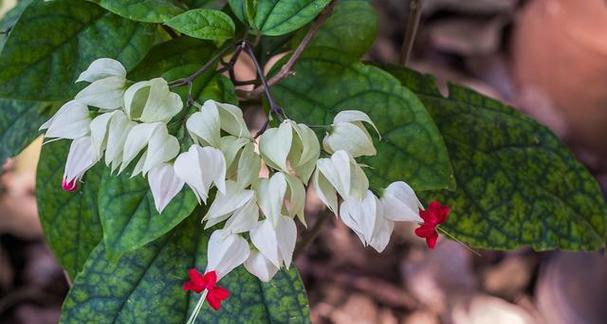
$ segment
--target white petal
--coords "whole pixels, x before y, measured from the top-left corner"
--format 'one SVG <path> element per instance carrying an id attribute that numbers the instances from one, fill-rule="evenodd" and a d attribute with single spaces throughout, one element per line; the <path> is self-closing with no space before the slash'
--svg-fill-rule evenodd
<path id="1" fill-rule="evenodd" d="M 137 124 L 129 120 L 125 113 L 120 110 L 114 112 L 109 125 L 105 155 L 105 161 L 106 165 L 111 166 L 112 172 L 122 164 L 122 158 L 123 150 L 127 136 L 132 128 Z"/>
<path id="2" fill-rule="evenodd" d="M 196 112 L 189 117 L 186 123 L 186 127 L 191 136 L 194 140 L 195 143 L 202 145 L 208 145 L 216 147 L 219 147 L 220 143 L 220 121 L 218 108 L 212 104 L 207 104 L 208 100 L 202 107 L 200 112 Z"/>
<path id="3" fill-rule="evenodd" d="M 167 162 L 175 158 L 179 154 L 180 146 L 177 138 L 169 134 L 165 127 L 159 127 L 157 131 L 152 136 L 148 145 L 146 159 L 142 171 L 144 175 L 151 169 L 165 162 Z"/>
<path id="4" fill-rule="evenodd" d="M 383 208 L 385 217 L 393 221 L 400 221 L 423 222 L 423 221 L 419 215 L 419 210 L 422 206 L 413 189 L 406 183 L 402 181 L 398 181 L 390 184 L 385 190 L 381 201 Z"/>
<path id="5" fill-rule="evenodd" d="M 277 267 L 280 267 L 279 253 L 278 246 L 277 236 L 276 232 L 272 223 L 268 218 L 266 220 L 258 222 L 256 226 L 250 231 L 250 237 L 251 241 L 256 248 L 273 264 Z"/>
<path id="6" fill-rule="evenodd" d="M 112 117 L 113 113 L 105 113 L 98 116 L 93 119 L 90 124 L 91 139 L 93 147 L 98 154 L 101 155 L 105 149 L 106 139 L 108 132 L 108 126 Z"/>
<path id="7" fill-rule="evenodd" d="M 376 217 L 378 217 L 378 209 L 379 205 L 378 200 L 372 192 L 368 191 L 367 196 L 361 201 L 353 199 L 343 201 L 340 208 L 340 216 L 343 222 L 351 229 L 364 238 L 363 244 L 371 241 L 375 229 Z"/>
<path id="8" fill-rule="evenodd" d="M 65 166 L 63 179 L 70 183 L 74 180 L 80 180 L 86 171 L 93 167 L 100 157 L 95 151 L 93 147 L 89 136 L 85 136 L 74 140 L 71 145 L 68 154 Z"/>
<path id="9" fill-rule="evenodd" d="M 330 158 L 325 158 L 317 160 L 317 168 L 331 185 L 336 189 L 340 196 L 345 199 L 350 196 L 351 172 L 351 166 L 349 158 L 345 151 L 338 151 Z"/>
<path id="10" fill-rule="evenodd" d="M 226 194 L 218 193 L 215 198 L 203 220 L 207 220 L 206 229 L 220 222 L 228 216 L 229 216 L 254 198 L 254 191 L 242 189 L 233 181 L 226 181 Z"/>
<path id="11" fill-rule="evenodd" d="M 295 248 L 297 235 L 297 230 L 296 225 L 293 219 L 289 217 L 281 216 L 276 228 L 276 232 L 278 244 L 279 255 L 281 260 L 284 264 L 286 268 L 289 268 L 292 260 L 293 254 Z"/>
<path id="12" fill-rule="evenodd" d="M 251 139 L 252 137 L 250 133 L 244 120 L 242 110 L 238 107 L 230 104 L 224 103 L 219 103 L 215 102 L 218 107 L 221 120 L 221 128 L 229 134 L 239 137 Z"/>
<path id="13" fill-rule="evenodd" d="M 369 243 L 376 251 L 381 253 L 385 248 L 389 242 L 394 226 L 394 222 L 390 220 L 385 218 L 380 208 L 378 208 L 378 211 L 375 224 L 374 232 L 371 239 Z"/>
<path id="14" fill-rule="evenodd" d="M 124 105 L 125 111 L 129 118 L 133 120 L 138 120 L 140 118 L 148 98 L 150 89 L 150 81 L 141 81 L 135 83 L 128 87 L 124 93 Z"/>
<path id="15" fill-rule="evenodd" d="M 255 151 L 255 145 L 252 143 L 247 143 L 241 151 L 236 173 L 236 177 L 238 184 L 242 187 L 246 187 L 253 183 L 259 176 L 261 168 L 261 158 Z"/>
<path id="16" fill-rule="evenodd" d="M 311 161 L 317 160 L 320 154 L 320 145 L 317 137 L 313 130 L 304 124 L 294 124 L 293 128 L 298 136 L 300 143 L 301 141 L 302 150 L 299 161 L 296 161 L 295 168 L 308 164 Z M 308 174 L 300 175 L 301 178 L 304 183 L 307 183 L 311 174 L 311 170 Z"/>
<path id="17" fill-rule="evenodd" d="M 252 274 L 254 275 L 263 282 L 269 282 L 274 276 L 278 272 L 279 268 L 274 265 L 261 253 L 257 251 L 252 250 L 248 258 L 244 264 L 245 268 Z"/>
<path id="18" fill-rule="evenodd" d="M 285 174 L 285 179 L 287 180 L 288 188 L 288 203 L 287 209 L 289 216 L 293 217 L 297 216 L 302 224 L 306 225 L 304 213 L 305 204 L 306 200 L 306 192 L 304 187 L 301 181 L 297 178 L 291 175 Z"/>
<path id="19" fill-rule="evenodd" d="M 219 192 L 226 193 L 225 182 L 226 168 L 224 156 L 220 150 L 210 147 L 201 147 L 197 145 L 192 145 L 188 151 L 180 154 L 175 161 L 174 165 L 176 174 L 190 186 L 196 195 L 199 201 L 205 202 L 210 188 L 213 183 L 217 186 Z"/>
<path id="20" fill-rule="evenodd" d="M 351 154 L 353 157 L 364 156 L 371 156 L 376 155 L 377 152 L 370 136 L 364 128 L 361 128 L 354 124 L 350 123 L 339 123 L 333 126 L 331 133 L 323 139 L 323 146 L 324 150 L 330 153 L 340 150 L 344 150 Z"/>
<path id="21" fill-rule="evenodd" d="M 259 207 L 258 207 L 255 199 L 251 199 L 248 203 L 236 210 L 232 215 L 225 223 L 224 229 L 233 233 L 242 233 L 247 232 L 253 229 L 256 225 L 258 221 L 259 217 Z"/>
<path id="22" fill-rule="evenodd" d="M 223 153 L 229 170 L 231 168 L 233 163 L 237 156 L 239 151 L 248 143 L 250 143 L 250 140 L 244 138 L 240 138 L 230 135 L 219 138 L 219 146 L 215 147 L 219 148 Z"/>
<path id="23" fill-rule="evenodd" d="M 182 110 L 183 106 L 183 102 L 178 94 L 171 92 L 170 91 L 168 84 L 163 78 L 156 78 L 149 81 L 150 83 L 150 89 L 148 98 L 140 118 L 139 120 L 143 122 L 168 122 L 174 116 Z"/>
<path id="24" fill-rule="evenodd" d="M 109 110 L 112 110 L 120 108 L 124 106 L 123 98 L 126 79 L 120 77 L 108 77 L 95 81 L 83 89 L 75 96 L 75 100 L 87 105 Z"/>
<path id="25" fill-rule="evenodd" d="M 138 124 L 131 128 L 127 136 L 124 144 L 122 164 L 120 171 L 121 173 L 131 162 L 148 144 L 154 133 L 163 127 L 166 129 L 165 125 L 161 123 L 145 123 L 141 124 Z"/>
<path id="26" fill-rule="evenodd" d="M 120 77 L 126 79 L 127 72 L 124 66 L 120 62 L 113 59 L 107 58 L 101 58 L 92 62 L 86 70 L 80 74 L 76 82 L 85 81 L 90 82 L 94 82 L 98 80 L 110 77 Z"/>
<path id="27" fill-rule="evenodd" d="M 91 120 L 89 116 L 89 111 L 86 105 L 76 101 L 72 100 L 63 105 L 48 122 L 42 126 L 47 128 L 45 135 L 46 138 L 54 138 L 75 139 L 89 134 L 89 127 Z"/>
<path id="28" fill-rule="evenodd" d="M 337 194 L 334 188 L 327 179 L 323 176 L 321 172 L 317 169 L 314 173 L 312 177 L 312 184 L 315 191 L 320 200 L 336 215 L 338 215 L 338 201 Z"/>
<path id="29" fill-rule="evenodd" d="M 256 193 L 257 200 L 261 209 L 266 217 L 271 220 L 275 226 L 282 214 L 282 208 L 287 188 L 287 183 L 284 174 L 277 172 L 269 179 L 260 179 L 254 186 Z"/>
<path id="30" fill-rule="evenodd" d="M 286 161 L 292 145 L 292 129 L 290 121 L 285 121 L 277 128 L 272 128 L 265 131 L 264 134 L 260 136 L 259 144 L 261 153 L 267 165 L 278 170 L 287 171 Z"/>
<path id="31" fill-rule="evenodd" d="M 371 125 L 375 130 L 381 139 L 381 134 L 373 122 L 367 114 L 361 111 L 355 110 L 343 110 L 338 113 L 334 118 L 333 124 L 344 123 L 350 123 L 365 122 Z"/>
<path id="32" fill-rule="evenodd" d="M 184 184 L 184 181 L 177 177 L 171 164 L 164 163 L 149 170 L 148 179 L 149 185 L 153 195 L 155 206 L 158 212 L 161 213 L 170 202 L 181 190 Z"/>
<path id="33" fill-rule="evenodd" d="M 244 263 L 249 256 L 250 251 L 249 246 L 246 240 L 237 234 L 231 234 L 222 230 L 215 230 L 209 239 L 207 251 L 208 256 L 208 260 L 206 272 L 213 270 L 217 272 L 218 280 L 226 275 L 235 268 Z"/>

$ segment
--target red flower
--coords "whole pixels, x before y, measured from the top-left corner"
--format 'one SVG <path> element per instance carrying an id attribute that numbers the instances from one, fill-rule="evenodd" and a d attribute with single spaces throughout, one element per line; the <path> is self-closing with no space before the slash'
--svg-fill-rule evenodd
<path id="1" fill-rule="evenodd" d="M 203 275 L 200 272 L 193 268 L 188 271 L 188 273 L 190 280 L 184 283 L 183 290 L 188 291 L 192 291 L 196 293 L 202 293 L 206 288 L 207 292 L 206 300 L 214 310 L 219 310 L 221 306 L 221 302 L 229 297 L 230 293 L 228 290 L 222 287 L 216 286 L 217 280 L 217 275 L 215 271 L 210 271 Z"/>
<path id="2" fill-rule="evenodd" d="M 415 234 L 420 237 L 426 239 L 427 246 L 430 248 L 434 248 L 436 244 L 438 237 L 438 233 L 436 229 L 437 226 L 447 221 L 448 215 L 450 211 L 449 207 L 446 205 L 442 205 L 437 201 L 432 201 L 428 206 L 427 210 L 421 210 L 420 215 L 424 222 L 415 230 Z"/>

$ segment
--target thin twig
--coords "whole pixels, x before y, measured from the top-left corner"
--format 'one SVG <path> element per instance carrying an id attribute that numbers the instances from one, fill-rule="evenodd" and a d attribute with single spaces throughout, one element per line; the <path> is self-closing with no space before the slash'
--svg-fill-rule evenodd
<path id="1" fill-rule="evenodd" d="M 272 95 L 270 86 L 264 75 L 264 72 L 262 67 L 259 63 L 255 55 L 253 48 L 247 43 L 245 43 L 244 48 L 247 53 L 250 57 L 256 68 L 257 74 L 261 80 L 266 97 L 270 106 L 270 111 L 279 118 L 287 118 L 286 115 L 280 106 L 277 104 Z"/>
<path id="2" fill-rule="evenodd" d="M 326 6 L 307 32 L 302 41 L 295 50 L 289 59 L 273 77 L 268 80 L 268 85 L 271 86 L 292 75 L 292 69 L 304 51 L 316 35 L 322 26 L 330 16 L 337 2 L 336 0 L 333 0 L 330 4 Z M 243 100 L 248 100 L 257 98 L 264 92 L 265 86 L 262 85 L 250 91 L 242 91 L 239 93 Z"/>
<path id="3" fill-rule="evenodd" d="M 314 225 L 310 230 L 305 232 L 300 241 L 297 245 L 294 252 L 294 259 L 298 257 L 307 248 L 309 244 L 311 244 L 318 235 L 323 227 L 324 223 L 331 217 L 328 211 L 320 214 L 318 219 Z"/>
<path id="4" fill-rule="evenodd" d="M 172 87 L 177 87 L 184 86 L 190 84 L 198 77 L 212 67 L 214 63 L 226 54 L 230 50 L 234 48 L 234 45 L 231 45 L 224 48 L 214 56 L 204 65 L 198 70 L 193 73 L 187 77 L 175 80 L 168 84 Z"/>
<path id="5" fill-rule="evenodd" d="M 400 61 L 401 65 L 405 66 L 408 64 L 411 54 L 418 28 L 421 16 L 423 0 L 410 0 L 409 4 L 410 4 L 409 16 L 407 22 L 404 41 L 401 50 Z"/>

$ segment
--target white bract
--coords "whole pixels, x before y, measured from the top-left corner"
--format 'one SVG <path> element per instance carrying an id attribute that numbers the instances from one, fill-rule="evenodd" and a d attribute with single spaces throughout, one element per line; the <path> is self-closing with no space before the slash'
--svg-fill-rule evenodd
<path id="1" fill-rule="evenodd" d="M 417 197 L 413 189 L 406 183 L 402 181 L 398 181 L 392 183 L 385 189 L 381 198 L 381 203 L 383 207 L 385 217 L 390 220 L 395 221 L 406 221 L 423 223 L 418 211 L 423 208 L 423 206 Z"/>
<path id="2" fill-rule="evenodd" d="M 291 169 L 300 178 L 303 183 L 307 183 L 314 169 L 316 161 L 320 154 L 320 145 L 315 134 L 309 127 L 304 124 L 299 124 L 290 120 L 286 120 L 281 123 L 279 127 L 267 129 L 260 137 L 260 152 L 267 165 L 274 169 L 288 173 Z"/>
<path id="3" fill-rule="evenodd" d="M 181 190 L 185 182 L 176 175 L 173 165 L 168 163 L 163 163 L 153 168 L 152 168 L 148 174 L 148 180 L 150 188 L 153 195 L 155 206 L 158 212 L 161 213 L 170 202 Z"/>
<path id="4" fill-rule="evenodd" d="M 123 96 L 125 92 L 126 82 L 126 70 L 122 64 L 115 60 L 107 58 L 103 58 L 92 62 L 86 71 L 82 72 L 76 82 L 84 81 L 92 83 L 83 89 L 75 96 L 75 100 L 86 105 L 97 107 L 106 110 L 113 110 L 118 109 L 124 106 Z"/>
<path id="5" fill-rule="evenodd" d="M 209 146 L 220 147 L 220 140 L 221 130 L 237 138 L 245 138 L 252 139 L 243 117 L 241 109 L 232 105 L 219 103 L 213 100 L 208 100 L 200 107 L 200 111 L 193 114 L 189 117 L 186 123 L 186 127 L 195 143 L 204 146 Z"/>
<path id="6" fill-rule="evenodd" d="M 378 135 L 380 134 L 377 128 L 368 115 L 363 112 L 355 110 L 345 110 L 338 113 L 335 117 L 330 131 L 323 140 L 323 147 L 325 151 L 332 153 L 340 150 L 344 150 L 354 157 L 363 156 L 373 156 L 377 153 L 370 135 L 363 123 L 367 123 L 374 128 Z"/>
<path id="7" fill-rule="evenodd" d="M 187 183 L 194 192 L 199 202 L 205 203 L 210 189 L 213 184 L 217 187 L 218 191 L 222 193 L 226 193 L 226 186 L 225 182 L 226 168 L 225 159 L 222 152 L 218 149 L 210 147 L 203 147 L 195 144 L 190 147 L 188 151 L 180 154 L 175 161 L 175 171 L 177 175 Z"/>
<path id="8" fill-rule="evenodd" d="M 255 194 L 253 190 L 241 189 L 235 181 L 227 180 L 225 193 L 218 192 L 213 202 L 210 206 L 206 215 L 204 216 L 203 221 L 207 221 L 205 228 L 209 228 L 227 219 L 244 206 L 254 200 Z M 243 219 L 239 221 L 247 221 Z"/>
<path id="9" fill-rule="evenodd" d="M 129 87 L 124 94 L 124 104 L 125 110 L 130 119 L 147 123 L 161 122 L 166 123 L 173 117 L 183 109 L 183 103 L 179 95 L 170 91 L 168 84 L 163 78 L 156 78 L 151 80 L 138 82 Z"/>
<path id="10" fill-rule="evenodd" d="M 261 253 L 255 250 L 251 250 L 250 254 L 244 265 L 247 270 L 258 278 L 263 282 L 269 282 L 274 276 L 278 272 L 279 268 L 275 266 L 272 262 Z"/>
<path id="11" fill-rule="evenodd" d="M 93 147 L 90 136 L 84 136 L 73 141 L 70 147 L 65 165 L 62 186 L 65 191 L 72 191 L 76 189 L 78 181 L 82 178 L 86 171 L 93 167 L 97 161 L 99 161 L 100 157 Z"/>
<path id="12" fill-rule="evenodd" d="M 270 219 L 263 220 L 258 222 L 255 228 L 250 231 L 250 237 L 253 244 L 273 265 L 279 268 L 283 265 L 287 268 L 290 266 L 296 241 L 297 231 L 295 223 L 292 218 L 285 216 L 280 216 L 275 226 Z"/>
<path id="13" fill-rule="evenodd" d="M 121 172 L 140 154 L 143 149 L 147 147 L 147 149 L 140 158 L 133 171 L 132 176 L 138 175 L 140 173 L 146 174 L 152 168 L 175 158 L 179 152 L 179 142 L 175 137 L 169 134 L 165 124 L 160 122 L 156 123 L 146 123 L 138 124 L 131 128 L 124 143 L 123 156 L 122 164 L 119 172 Z"/>
<path id="14" fill-rule="evenodd" d="M 40 127 L 40 130 L 46 130 L 45 134 L 45 138 L 72 139 L 76 139 L 80 137 L 88 135 L 90 132 L 90 127 L 91 119 L 89 115 L 89 111 L 87 106 L 77 101 L 72 100 L 63 105 L 53 116 Z"/>
<path id="15" fill-rule="evenodd" d="M 249 256 L 250 251 L 247 241 L 239 235 L 230 233 L 223 230 L 215 230 L 209 239 L 207 254 L 208 256 L 206 272 L 211 271 L 216 271 L 219 280 L 235 268 L 244 263 Z"/>
<path id="16" fill-rule="evenodd" d="M 243 188 L 247 187 L 253 183 L 259 176 L 261 165 L 261 157 L 255 151 L 255 144 L 249 138 L 240 138 L 233 136 L 225 136 L 220 139 L 219 149 L 224 153 L 226 161 L 227 169 L 227 178 L 235 181 Z"/>

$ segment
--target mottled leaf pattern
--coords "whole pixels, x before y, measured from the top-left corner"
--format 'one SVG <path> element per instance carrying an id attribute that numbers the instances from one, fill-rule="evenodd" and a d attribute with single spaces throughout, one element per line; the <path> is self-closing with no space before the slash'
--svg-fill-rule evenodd
<path id="1" fill-rule="evenodd" d="M 448 97 L 443 97 L 436 87 L 432 78 L 398 67 L 386 67 L 410 89 L 418 95 L 431 113 L 443 135 L 451 158 L 457 182 L 457 192 L 433 195 L 428 198 L 439 198 L 449 203 L 453 211 L 445 227 L 450 234 L 475 247 L 495 249 L 510 249 L 528 245 L 537 250 L 545 250 L 558 248 L 572 250 L 593 250 L 604 246 L 607 227 L 607 209 L 600 188 L 595 180 L 584 167 L 580 165 L 552 132 L 526 116 L 503 104 L 463 87 L 450 84 Z"/>
<path id="2" fill-rule="evenodd" d="M 0 55 L 0 96 L 8 98 L 40 101 L 65 100 L 73 96 L 78 87 L 74 83 L 78 76 L 94 60 L 101 57 L 116 58 L 129 69 L 135 66 L 145 55 L 154 42 L 155 26 L 147 24 L 142 24 L 121 18 L 92 3 L 84 1 L 56 0 L 54 1 L 35 1 L 27 7 L 12 30 Z"/>
<path id="3" fill-rule="evenodd" d="M 163 238 L 136 251 L 123 256 L 117 264 L 112 264 L 107 258 L 102 243 L 93 251 L 82 272 L 77 278 L 64 304 L 61 323 L 184 323 L 198 300 L 197 296 L 182 290 L 182 283 L 187 280 L 186 271 L 193 267 L 203 271 L 206 265 L 206 247 L 208 239 L 200 224 L 202 211 L 199 216 L 190 218 L 177 228 Z M 231 297 L 223 303 L 221 311 L 217 312 L 205 305 L 197 319 L 197 323 L 309 323 L 309 311 L 304 288 L 295 269 L 278 273 L 274 280 L 266 284 L 262 283 L 241 267 L 222 279 L 219 284 L 230 290 Z"/>
<path id="4" fill-rule="evenodd" d="M 181 13 L 186 9 L 179 1 L 171 0 L 91 0 L 97 3 L 102 7 L 116 14 L 128 19 L 137 21 L 153 23 L 161 23 Z"/>
<path id="5" fill-rule="evenodd" d="M 82 268 L 89 254 L 102 239 L 102 229 L 97 210 L 97 197 L 101 176 L 106 167 L 100 162 L 86 174 L 79 186 L 78 190 L 74 192 L 66 192 L 62 190 L 61 185 L 65 162 L 70 143 L 69 141 L 64 140 L 50 143 L 43 145 L 38 168 L 36 184 L 36 194 L 39 214 L 46 238 L 56 258 L 69 275 L 73 279 Z"/>
<path id="6" fill-rule="evenodd" d="M 2 163 L 9 157 L 17 155 L 20 152 L 33 140 L 39 135 L 38 130 L 39 126 L 45 121 L 46 117 L 41 116 L 42 110 L 50 106 L 47 104 L 35 102 L 0 99 L 0 163 Z"/>
<path id="7" fill-rule="evenodd" d="M 176 30 L 186 35 L 200 39 L 222 42 L 233 37 L 235 30 L 235 25 L 231 18 L 226 14 L 218 10 L 206 9 L 194 9 L 188 11 L 173 18 L 166 22 L 167 25 Z"/>
<path id="8" fill-rule="evenodd" d="M 339 55 L 327 48 L 309 52 L 301 58 L 296 66 L 294 76 L 283 81 L 273 88 L 273 92 L 286 110 L 290 118 L 313 125 L 326 125 L 332 123 L 333 117 L 339 110 L 356 109 L 367 112 L 382 134 L 382 140 L 378 141 L 375 136 L 375 143 L 378 152 L 377 156 L 360 160 L 371 167 L 365 169 L 372 186 L 376 188 L 383 188 L 393 181 L 404 180 L 408 182 L 417 190 L 441 189 L 446 188 L 451 184 L 451 168 L 443 141 L 433 121 L 417 97 L 407 89 L 402 87 L 396 79 L 380 69 L 355 62 L 347 56 Z"/>

